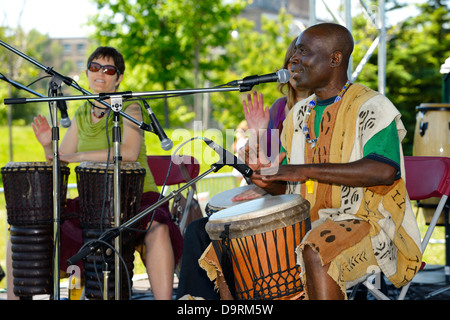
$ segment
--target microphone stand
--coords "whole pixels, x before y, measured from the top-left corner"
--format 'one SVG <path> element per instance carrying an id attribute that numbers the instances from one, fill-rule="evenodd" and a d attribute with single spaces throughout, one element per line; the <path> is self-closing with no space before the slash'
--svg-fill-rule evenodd
<path id="1" fill-rule="evenodd" d="M 4 80 L 6 82 L 10 84 L 18 89 L 21 89 L 33 94 L 40 97 L 45 97 L 45 96 L 23 85 L 19 83 L 9 79 L 3 75 L 1 73 L 0 75 L 0 80 Z"/>
<path id="2" fill-rule="evenodd" d="M 53 119 L 52 128 L 52 143 L 53 159 L 52 163 L 53 191 L 53 235 L 54 251 L 53 274 L 53 290 L 56 301 L 60 299 L 60 255 L 60 229 L 61 207 L 60 194 L 61 190 L 60 183 L 61 176 L 60 171 L 59 142 L 59 130 L 57 118 L 57 102 L 55 101 L 50 102 L 53 114 L 52 121 Z M 61 87 L 61 82 L 59 78 L 53 77 L 49 83 L 52 96 L 57 96 L 58 89 Z"/>
<path id="3" fill-rule="evenodd" d="M 105 103 L 110 109 L 110 105 L 103 101 L 103 99 L 109 99 L 115 96 L 121 96 L 124 98 L 159 96 L 158 99 L 168 95 L 182 95 L 204 93 L 238 91 L 248 91 L 247 89 L 251 90 L 251 87 L 245 85 L 241 85 L 238 87 L 205 88 L 171 90 L 157 91 L 135 92 L 130 91 L 124 92 L 104 93 L 73 96 L 41 97 L 43 98 L 9 98 L 4 100 L 4 104 L 23 104 L 33 102 L 42 102 L 68 100 L 94 100 Z M 146 124 L 142 124 L 121 111 L 120 114 L 133 122 L 143 129 L 149 131 L 149 128 L 146 128 Z"/>
<path id="4" fill-rule="evenodd" d="M 52 268 L 53 280 L 53 297 L 59 300 L 60 298 L 60 287 L 59 289 L 60 273 L 60 231 L 61 203 L 60 198 L 61 188 L 60 161 L 58 147 L 59 135 L 59 131 L 57 119 L 57 105 L 55 101 L 49 102 L 51 111 L 53 115 L 52 130 L 52 149 L 53 155 L 52 168 L 53 208 L 53 253 L 54 259 Z M 21 84 L 11 80 L 0 74 L 0 79 L 6 81 L 15 87 L 26 91 L 40 97 L 46 97 Z M 49 83 L 50 90 L 53 96 L 57 95 L 57 92 L 61 85 L 60 79 L 53 77 Z"/>
<path id="5" fill-rule="evenodd" d="M 122 109 L 122 96 L 116 96 L 111 99 L 111 108 L 114 113 L 113 116 L 113 128 L 114 168 L 113 176 L 114 186 L 114 225 L 120 228 L 121 222 L 121 195 L 120 184 L 121 186 L 120 177 L 120 165 L 121 159 L 120 152 L 121 132 L 119 124 L 120 112 Z M 115 275 L 115 296 L 116 300 L 121 299 L 121 289 L 122 287 L 120 262 L 118 256 L 116 256 L 114 265 Z M 115 238 L 114 247 L 120 256 L 122 253 L 121 247 L 122 237 L 120 236 Z M 104 284 L 105 288 L 107 285 L 105 282 Z M 105 299 L 109 299 L 107 295 Z"/>

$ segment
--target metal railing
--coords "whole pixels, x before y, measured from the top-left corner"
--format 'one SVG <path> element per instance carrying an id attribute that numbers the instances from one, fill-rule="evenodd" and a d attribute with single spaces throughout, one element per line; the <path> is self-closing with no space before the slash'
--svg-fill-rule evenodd
<path id="1" fill-rule="evenodd" d="M 197 195 L 198 200 L 203 210 L 206 205 L 209 199 L 215 195 L 238 186 L 237 178 L 231 173 L 216 173 L 205 177 L 201 180 L 196 183 Z M 67 197 L 71 199 L 71 192 L 77 191 L 77 183 L 72 183 L 67 185 L 68 189 Z M 177 189 L 181 186 L 175 185 L 167 186 L 164 192 L 166 194 L 171 191 Z M 4 188 L 0 188 L 0 194 L 4 194 Z M 0 210 L 6 209 L 2 206 Z"/>

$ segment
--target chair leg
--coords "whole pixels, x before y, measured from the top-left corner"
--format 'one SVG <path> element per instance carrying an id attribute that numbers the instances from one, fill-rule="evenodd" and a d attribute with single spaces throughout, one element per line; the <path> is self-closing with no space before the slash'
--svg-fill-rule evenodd
<path id="1" fill-rule="evenodd" d="M 450 281 L 450 223 L 449 219 L 450 203 L 450 199 L 448 199 L 448 200 L 445 207 L 445 247 L 446 257 L 445 274 L 447 283 L 449 283 Z"/>
<path id="2" fill-rule="evenodd" d="M 449 286 L 441 288 L 432 292 L 425 296 L 425 299 L 429 299 L 446 291 L 450 290 L 450 284 Z"/>
<path id="3" fill-rule="evenodd" d="M 411 284 L 411 280 L 409 283 L 402 287 L 402 288 L 399 295 L 398 300 L 404 300 L 404 299 L 409 288 Z"/>
<path id="4" fill-rule="evenodd" d="M 423 254 L 429 241 L 431 237 L 431 235 L 435 228 L 440 215 L 444 209 L 445 206 L 448 198 L 448 196 L 444 195 L 443 195 L 431 220 L 429 226 L 422 242 L 422 246 L 421 250 Z"/>
<path id="5" fill-rule="evenodd" d="M 381 287 L 382 281 L 383 281 L 381 272 L 376 274 L 369 277 L 367 280 L 363 282 L 364 284 L 367 288 L 370 293 L 378 300 L 392 300 L 377 287 Z"/>
<path id="6" fill-rule="evenodd" d="M 444 266 L 446 283 L 449 283 L 450 273 L 450 249 L 449 228 L 450 230 L 449 223 L 449 215 L 450 201 L 447 201 L 444 212 L 445 212 L 445 235 L 446 265 Z M 429 299 L 433 297 L 449 290 L 450 290 L 450 285 L 436 290 L 432 292 L 425 296 L 425 299 Z"/>
<path id="7" fill-rule="evenodd" d="M 366 286 L 362 285 L 364 283 L 358 283 L 353 288 L 352 287 L 350 292 L 347 296 L 348 300 L 367 300 L 367 298 L 368 290 Z"/>

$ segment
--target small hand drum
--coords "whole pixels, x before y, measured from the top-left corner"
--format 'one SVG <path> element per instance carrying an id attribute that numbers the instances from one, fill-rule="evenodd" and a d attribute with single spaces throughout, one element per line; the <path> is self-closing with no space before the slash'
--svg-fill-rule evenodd
<path id="1" fill-rule="evenodd" d="M 235 299 L 243 300 L 254 299 L 275 299 L 286 300 L 298 295 L 303 289 L 300 277 L 300 268 L 296 263 L 295 249 L 299 245 L 307 231 L 311 228 L 309 212 L 309 203 L 299 195 L 278 195 L 254 200 L 225 209 L 212 215 L 206 225 L 206 230 L 210 237 L 231 293 Z"/>
<path id="2" fill-rule="evenodd" d="M 1 170 L 4 185 L 6 206 L 8 217 L 8 223 L 15 226 L 46 225 L 51 225 L 53 220 L 53 168 L 51 162 L 9 162 Z M 70 168 L 63 164 L 60 164 L 60 197 L 61 219 L 64 219 L 64 210 L 66 206 L 67 190 L 68 179 L 70 172 Z"/>
<path id="3" fill-rule="evenodd" d="M 114 226 L 114 181 L 113 177 L 114 167 L 113 163 L 106 169 L 106 163 L 100 162 L 81 162 L 75 169 L 77 176 L 77 183 L 80 201 L 80 224 L 82 228 L 97 229 L 104 227 L 108 228 Z M 120 175 L 121 183 L 121 197 L 120 201 L 121 205 L 121 223 L 126 221 L 133 217 L 137 214 L 140 207 L 142 197 L 145 174 L 145 169 L 136 162 L 122 162 Z M 105 209 L 102 216 L 103 204 Z M 106 182 L 106 191 L 105 188 L 105 180 Z"/>
<path id="4" fill-rule="evenodd" d="M 14 294 L 22 298 L 42 294 L 53 294 L 52 268 L 53 258 L 53 227 L 52 223 L 54 214 L 53 197 L 53 166 L 51 162 L 9 162 L 1 170 L 4 186 L 8 222 L 11 226 L 10 231 L 12 267 L 12 272 L 14 279 Z M 67 185 L 70 169 L 64 164 L 60 164 L 60 195 L 61 221 L 67 218 L 63 213 L 66 206 L 67 190 Z"/>

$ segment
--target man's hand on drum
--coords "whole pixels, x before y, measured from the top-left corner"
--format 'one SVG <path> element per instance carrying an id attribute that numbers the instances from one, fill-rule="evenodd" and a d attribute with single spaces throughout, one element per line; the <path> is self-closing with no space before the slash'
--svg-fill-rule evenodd
<path id="1" fill-rule="evenodd" d="M 232 201 L 235 201 L 252 200 L 260 198 L 266 194 L 268 193 L 265 190 L 261 188 L 256 185 L 251 185 L 254 186 L 250 189 L 244 191 L 237 195 L 232 198 Z"/>

